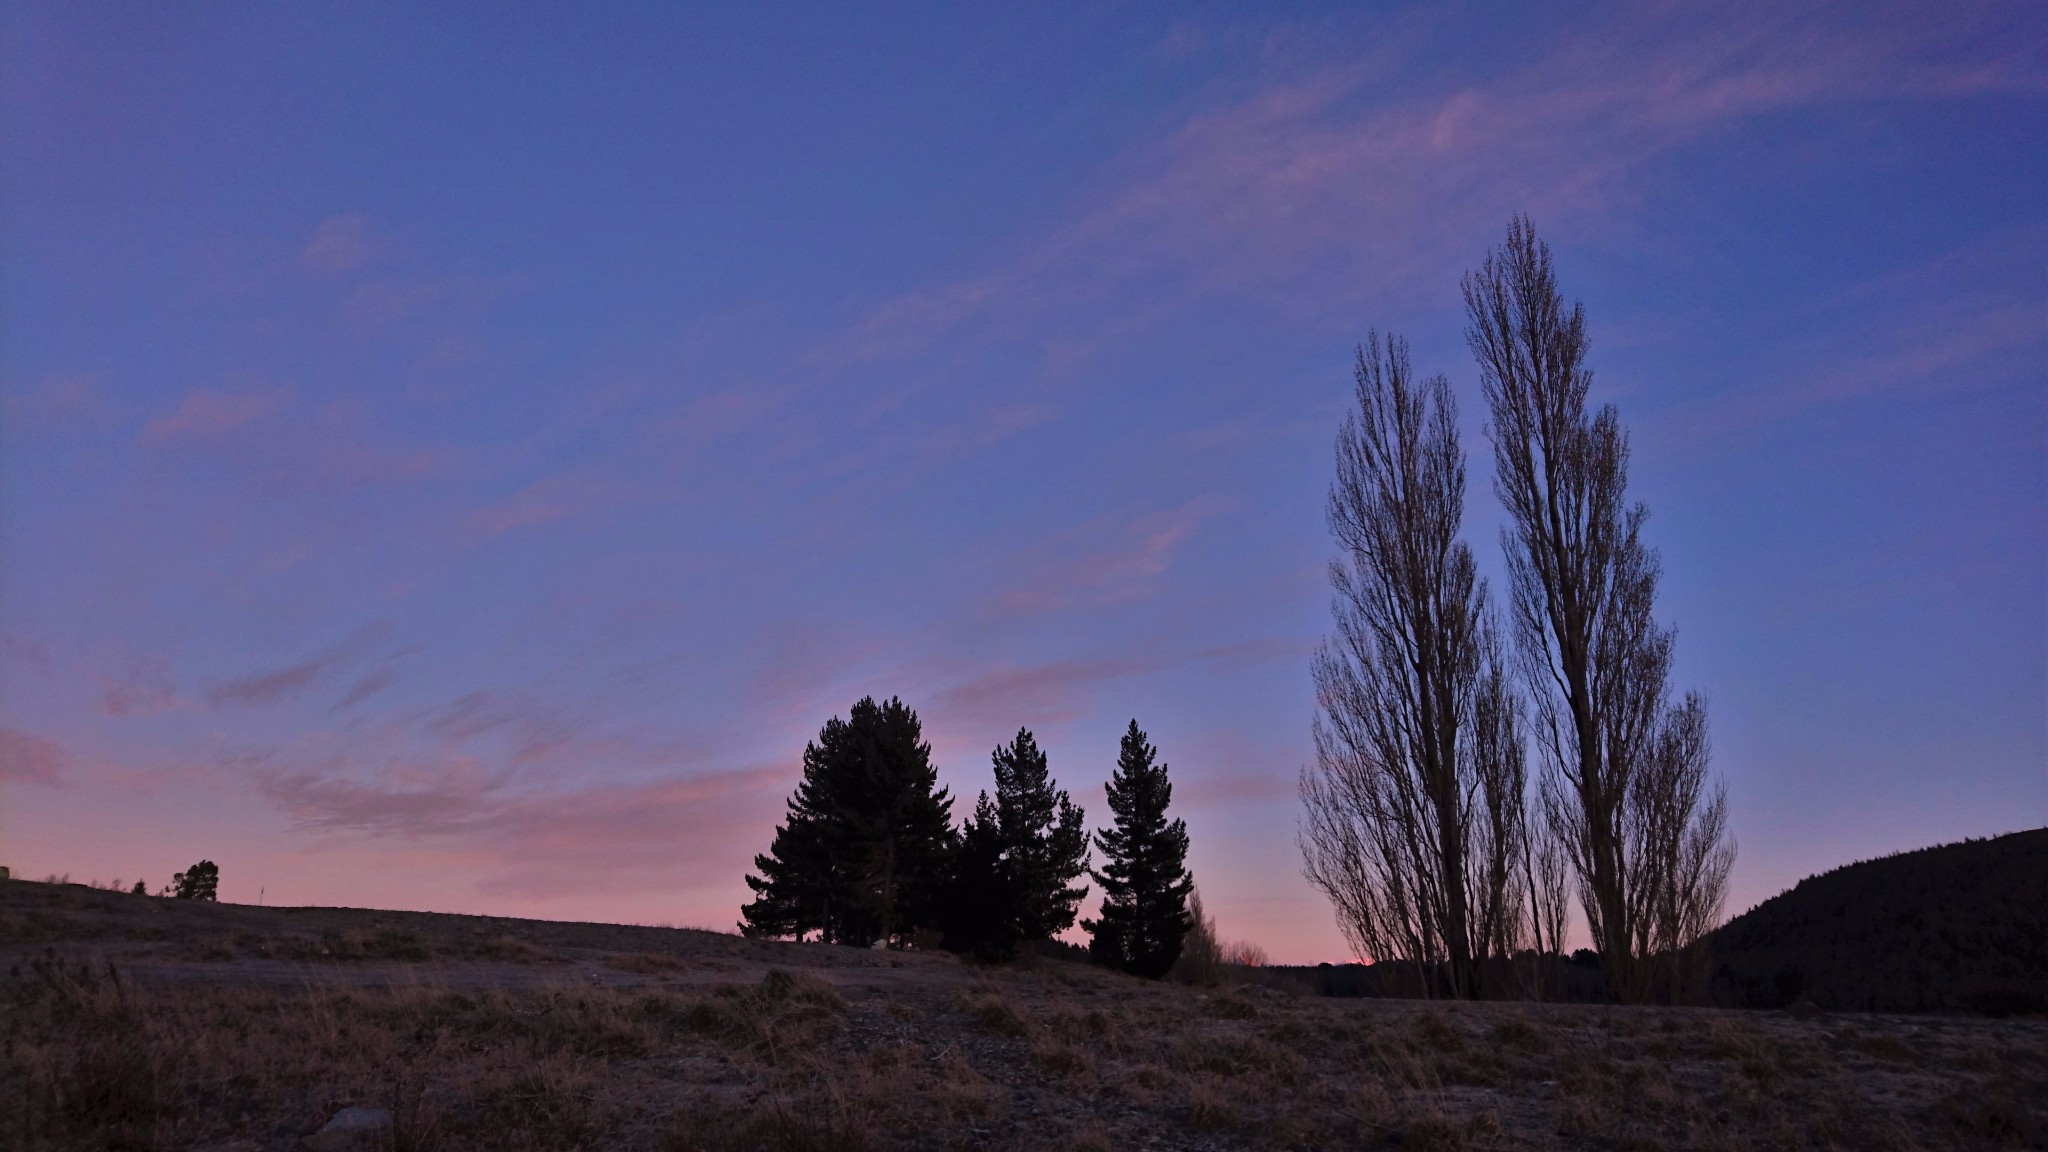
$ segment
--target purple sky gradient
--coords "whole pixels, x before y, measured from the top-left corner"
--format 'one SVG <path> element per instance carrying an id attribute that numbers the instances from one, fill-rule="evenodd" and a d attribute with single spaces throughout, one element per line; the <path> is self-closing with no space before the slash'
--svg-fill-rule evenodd
<path id="1" fill-rule="evenodd" d="M 1310 756 L 1308 655 L 1328 624 L 1322 503 L 1354 345 L 1372 326 L 1410 337 L 1419 371 L 1452 376 L 1473 461 L 1467 535 L 1497 583 L 1499 519 L 1457 287 L 1518 210 L 1531 213 L 1591 320 L 1597 397 L 1620 405 L 1666 576 L 1660 615 L 1680 627 L 1678 686 L 1704 690 L 1741 847 L 1731 914 L 1811 873 L 1863 856 L 2048 823 L 2048 20 L 2038 6 L 1633 5 L 1587 10 L 1273 7 L 722 9 L 22 5 L 0 21 L 0 860 L 21 874 L 164 880 L 203 855 L 221 864 L 223 897 L 729 926 L 813 733 L 862 694 L 899 694 L 920 711 L 956 795 L 991 787 L 988 750 L 1028 724 L 1096 823 L 1121 728 L 1135 715 L 1173 767 L 1198 879 L 1223 928 L 1291 961 L 1341 957 L 1328 908 L 1299 876 L 1294 777 Z"/>

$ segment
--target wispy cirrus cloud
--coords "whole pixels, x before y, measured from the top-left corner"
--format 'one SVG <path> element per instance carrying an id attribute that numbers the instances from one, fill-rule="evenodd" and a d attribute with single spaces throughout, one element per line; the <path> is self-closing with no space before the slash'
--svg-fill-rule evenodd
<path id="1" fill-rule="evenodd" d="M 1129 517 L 1105 518 L 1067 530 L 1035 544 L 1024 554 L 1004 557 L 1004 570 L 1021 573 L 987 600 L 983 612 L 991 619 L 1012 619 L 1141 599 L 1152 593 L 1171 568 L 1177 553 L 1203 522 L 1221 513 L 1227 505 L 1215 499 L 1198 498 L 1179 506 Z"/>
<path id="2" fill-rule="evenodd" d="M 338 273 L 356 270 L 371 262 L 377 254 L 379 245 L 366 215 L 360 212 L 346 212 L 325 219 L 316 227 L 299 254 L 302 263 L 315 270 L 326 273 Z"/>
<path id="3" fill-rule="evenodd" d="M 364 776 L 337 764 L 313 770 L 267 771 L 257 777 L 258 791 L 305 830 L 399 838 L 418 845 L 456 847 L 485 862 L 481 890 L 529 897 L 636 888 L 647 883 L 650 873 L 693 877 L 708 868 L 741 867 L 761 828 L 773 822 L 795 769 L 782 764 L 628 782 L 599 783 L 576 789 L 533 789 L 473 760 L 457 759 L 429 765 L 413 764 Z"/>
<path id="4" fill-rule="evenodd" d="M 399 662 L 424 650 L 424 645 L 412 644 L 400 648 L 383 657 L 377 667 L 359 677 L 336 703 L 330 711 L 347 711 L 370 699 L 397 682 Z"/>
<path id="5" fill-rule="evenodd" d="M 295 403 L 290 391 L 280 388 L 225 390 L 202 388 L 184 394 L 171 410 L 148 421 L 141 433 L 142 444 L 164 451 L 192 453 L 216 459 L 257 489 L 268 491 L 406 483 L 424 478 L 450 463 L 450 453 L 443 448 L 391 443 L 376 435 L 364 405 L 350 400 L 314 405 Z"/>
<path id="6" fill-rule="evenodd" d="M 52 664 L 53 658 L 49 647 L 44 641 L 12 632 L 0 632 L 0 663 L 10 663 L 25 669 L 47 670 Z"/>
<path id="7" fill-rule="evenodd" d="M 54 787 L 61 783 L 73 757 L 60 743 L 14 728 L 0 726 L 0 781 Z"/>
<path id="8" fill-rule="evenodd" d="M 107 395 L 103 376 L 96 373 L 72 373 L 53 377 L 29 384 L 0 387 L 0 411 L 15 431 L 45 432 L 67 427 L 96 424 L 112 419 L 117 407 Z"/>
<path id="9" fill-rule="evenodd" d="M 224 706 L 260 707 L 276 703 L 325 681 L 333 672 L 364 657 L 371 648 L 391 634 L 393 626 L 387 622 L 377 622 L 359 628 L 340 641 L 305 659 L 288 665 L 219 682 L 209 687 L 204 696 L 209 704 L 217 708 Z"/>
<path id="10" fill-rule="evenodd" d="M 1862 322 L 1825 324 L 1826 336 L 1810 340 L 1789 365 L 1750 386 L 1725 389 L 1678 405 L 1659 419 L 1676 442 L 1698 444 L 1838 405 L 1871 402 L 1880 398 L 1966 393 L 2037 379 L 2048 356 L 2048 290 L 2034 270 L 2048 264 L 2048 226 L 2029 225 L 1963 246 L 1924 263 L 1864 281 L 1839 298 L 1816 305 L 1823 312 L 1852 312 Z"/>
<path id="11" fill-rule="evenodd" d="M 1422 291 L 1448 297 L 1443 269 L 1464 266 L 1513 211 L 1531 211 L 1546 227 L 1569 235 L 1591 220 L 1611 230 L 1616 209 L 1640 197 L 1649 160 L 1748 117 L 1814 105 L 2048 90 L 2048 69 L 2026 47 L 2024 8 L 1993 5 L 1939 15 L 1911 7 L 1881 8 L 1858 20 L 1764 6 L 1704 9 L 1670 6 L 1635 11 L 1617 24 L 1575 34 L 1566 26 L 1532 46 L 1528 64 L 1455 87 L 1433 79 L 1387 87 L 1398 59 L 1304 69 L 1271 65 L 1278 79 L 1194 113 L 1164 137 L 1136 147 L 1067 219 L 1020 243 L 1013 258 L 948 283 L 925 285 L 877 305 L 834 350 L 853 359 L 906 356 L 964 332 L 1003 339 L 1050 313 L 1086 308 L 1105 326 L 1207 294 L 1252 292 L 1280 311 L 1321 316 Z M 1164 275 L 1175 283 L 1163 297 L 1155 280 Z"/>
<path id="12" fill-rule="evenodd" d="M 138 716 L 163 712 L 177 706 L 179 699 L 175 671 L 169 662 L 160 656 L 142 655 L 130 660 L 117 675 L 101 675 L 101 707 L 109 716 Z"/>
<path id="13" fill-rule="evenodd" d="M 1302 646 L 1290 641 L 1263 639 L 1199 649 L 1164 644 L 1142 652 L 1109 657 L 1074 657 L 1027 664 L 992 661 L 964 662 L 951 680 L 939 679 L 933 715 L 943 716 L 948 727 L 972 727 L 985 724 L 1058 723 L 1080 716 L 1086 702 L 1098 695 L 1105 684 L 1127 678 L 1149 675 L 1190 664 L 1233 665 L 1258 664 L 1306 656 Z"/>
<path id="14" fill-rule="evenodd" d="M 634 496 L 635 487 L 606 477 L 587 473 L 566 473 L 544 477 L 507 496 L 466 515 L 456 536 L 467 544 L 479 543 L 522 530 L 563 522 L 577 522 Z"/>
<path id="15" fill-rule="evenodd" d="M 938 692 L 936 713 L 944 715 L 949 725 L 970 726 L 980 723 L 1055 723 L 1075 717 L 1088 693 L 1109 681 L 1157 669 L 1160 660 L 1127 657 L 1100 659 L 1067 659 L 1026 666 L 996 665 L 984 667 Z"/>
<path id="16" fill-rule="evenodd" d="M 227 704 L 254 706 L 269 704 L 314 684 L 343 660 L 342 656 L 325 654 L 308 660 L 270 671 L 225 681 L 210 688 L 207 693 L 207 700 L 216 707 Z"/>
<path id="17" fill-rule="evenodd" d="M 335 710 L 345 710 L 367 701 L 396 682 L 397 676 L 395 669 L 385 666 L 374 670 L 356 680 L 335 706 Z"/>
<path id="18" fill-rule="evenodd" d="M 145 444 L 160 445 L 182 442 L 217 443 L 230 435 L 274 417 L 284 407 L 281 392 L 268 390 L 223 391 L 212 389 L 198 389 L 184 395 L 173 410 L 150 421 L 143 430 L 142 440 Z"/>
<path id="19" fill-rule="evenodd" d="M 514 767 L 544 759 L 587 730 L 588 724 L 571 718 L 552 702 L 521 693 L 485 689 L 472 691 L 419 716 L 419 730 L 436 739 L 460 745 L 488 736 L 504 740 L 504 764 Z"/>

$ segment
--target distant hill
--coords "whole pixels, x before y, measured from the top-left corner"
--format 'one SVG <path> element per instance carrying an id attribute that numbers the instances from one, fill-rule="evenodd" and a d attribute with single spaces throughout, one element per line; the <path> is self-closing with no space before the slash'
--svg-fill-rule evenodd
<path id="1" fill-rule="evenodd" d="M 1715 995 L 1723 1004 L 1777 1008 L 1806 1000 L 1832 1010 L 1909 1011 L 2048 1012 L 2048 828 L 1981 840 L 1971 840 L 1852 864 L 1808 879 L 1729 922 L 1711 937 Z"/>

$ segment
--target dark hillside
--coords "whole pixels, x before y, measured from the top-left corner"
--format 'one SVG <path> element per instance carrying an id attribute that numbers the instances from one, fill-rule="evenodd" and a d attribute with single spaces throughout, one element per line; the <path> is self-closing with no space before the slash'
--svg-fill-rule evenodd
<path id="1" fill-rule="evenodd" d="M 599 1148 L 631 1152 L 934 1152 L 941 1149 L 1029 1152 L 1418 1149 L 1926 1149 L 2048 1147 L 2048 1020 L 1787 1013 L 1550 1003 L 1462 1003 L 1310 996 L 1289 979 L 1185 987 L 1031 953 L 1009 965 L 975 965 L 944 954 L 767 941 L 693 930 L 358 909 L 251 907 L 125 894 L 72 885 L 0 881 L 0 1152 L 118 1149 L 305 1152 L 336 1148 L 498 1152 Z"/>
<path id="2" fill-rule="evenodd" d="M 1806 880 L 1729 922 L 1711 937 L 1716 994 L 1724 1003 L 1754 1007 L 1778 1007 L 1803 1000 L 1837 1010 L 1908 1011 L 2048 1012 L 2048 828 L 1982 840 L 1972 840 L 1852 864 Z"/>

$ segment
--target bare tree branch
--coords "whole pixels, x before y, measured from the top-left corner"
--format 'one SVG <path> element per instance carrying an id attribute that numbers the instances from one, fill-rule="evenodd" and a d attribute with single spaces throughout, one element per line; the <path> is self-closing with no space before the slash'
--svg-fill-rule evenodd
<path id="1" fill-rule="evenodd" d="M 1503 944 L 1505 918 L 1520 905 L 1514 894 L 1524 775 L 1512 707 L 1487 694 L 1505 693 L 1484 606 L 1486 594 L 1468 546 L 1460 539 L 1466 462 L 1457 437 L 1455 403 L 1444 376 L 1414 384 L 1404 341 L 1374 334 L 1357 354 L 1355 409 L 1341 430 L 1327 519 L 1342 553 L 1331 565 L 1336 633 L 1319 649 L 1314 665 L 1319 709 L 1314 731 L 1318 762 L 1300 780 L 1306 814 L 1301 833 L 1306 875 L 1331 898 L 1347 940 L 1362 958 L 1413 963 L 1427 991 L 1441 974 L 1452 996 L 1477 993 L 1481 960 Z"/>
<path id="2" fill-rule="evenodd" d="M 1667 684 L 1675 634 L 1653 620 L 1659 561 L 1640 537 L 1647 509 L 1626 502 L 1629 441 L 1611 404 L 1589 414 L 1588 340 L 1581 306 L 1564 307 L 1548 252 L 1525 217 L 1510 225 L 1507 242 L 1464 279 L 1468 342 L 1480 367 L 1495 458 L 1495 488 L 1511 519 L 1503 534 L 1519 668 L 1532 700 L 1544 768 L 1543 807 L 1551 829 L 1570 856 L 1586 918 L 1615 994 L 1638 1000 L 1652 992 L 1652 956 L 1689 945 L 1716 915 L 1734 849 L 1725 836 L 1725 802 L 1703 791 L 1706 768 L 1705 711 L 1695 697 L 1670 707 Z"/>

